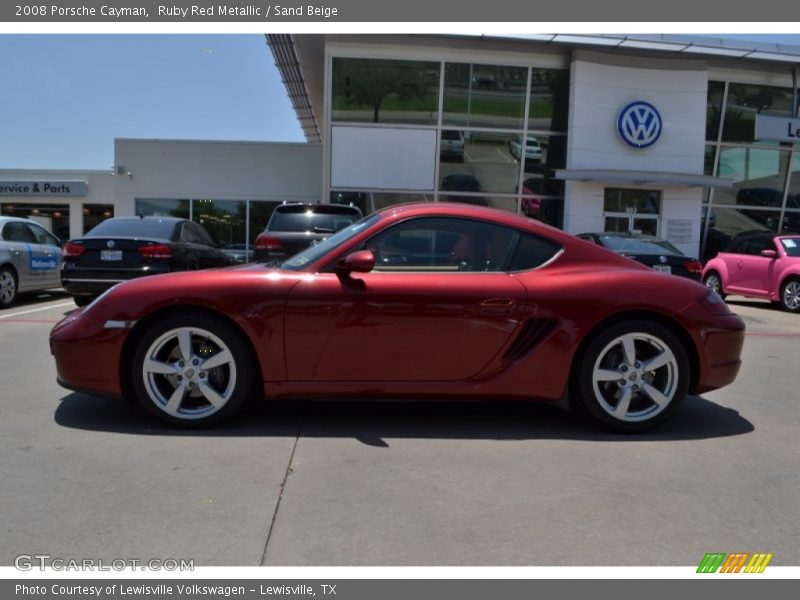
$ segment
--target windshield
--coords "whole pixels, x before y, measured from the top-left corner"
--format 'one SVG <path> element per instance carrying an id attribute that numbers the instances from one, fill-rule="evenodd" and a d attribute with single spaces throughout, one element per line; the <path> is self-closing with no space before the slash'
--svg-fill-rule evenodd
<path id="1" fill-rule="evenodd" d="M 800 237 L 792 237 L 788 238 L 784 238 L 780 239 L 782 245 L 787 256 L 792 257 L 800 257 Z"/>
<path id="2" fill-rule="evenodd" d="M 359 233 L 377 221 L 381 217 L 376 213 L 364 218 L 348 227 L 295 255 L 281 265 L 282 269 L 298 271 L 303 269 L 307 265 L 315 261 L 340 246 Z"/>
<path id="3" fill-rule="evenodd" d="M 619 253 L 632 254 L 667 254 L 682 255 L 682 253 L 673 245 L 666 241 L 654 238 L 633 238 L 613 236 L 600 236 L 601 244 L 607 248 Z"/>

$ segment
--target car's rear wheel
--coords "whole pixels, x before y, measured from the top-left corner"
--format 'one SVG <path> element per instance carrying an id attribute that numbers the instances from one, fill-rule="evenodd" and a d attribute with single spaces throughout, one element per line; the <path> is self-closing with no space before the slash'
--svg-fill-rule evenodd
<path id="1" fill-rule="evenodd" d="M 687 395 L 690 376 L 690 367 L 687 355 L 679 339 L 665 327 L 657 323 L 636 320 L 619 323 L 602 331 L 590 341 L 582 354 L 577 371 L 577 385 L 581 403 L 588 415 L 600 423 L 618 430 L 637 431 L 649 428 L 669 418 Z"/>
<path id="2" fill-rule="evenodd" d="M 5 307 L 10 306 L 15 302 L 17 295 L 17 280 L 12 270 L 8 267 L 0 268 L 0 306 Z"/>
<path id="3" fill-rule="evenodd" d="M 709 271 L 704 278 L 704 282 L 707 287 L 715 291 L 721 298 L 725 299 L 725 294 L 722 287 L 721 276 L 715 271 Z"/>
<path id="4" fill-rule="evenodd" d="M 223 321 L 203 316 L 169 317 L 148 331 L 137 343 L 132 366 L 132 384 L 137 397 L 146 409 L 166 422 L 187 427 L 197 427 L 220 420 L 232 414 L 243 404 L 249 393 L 252 381 L 252 370 L 247 343 L 236 329 Z"/>
<path id="5" fill-rule="evenodd" d="M 780 298 L 781 306 L 784 310 L 792 312 L 800 312 L 800 279 L 794 278 L 790 278 L 783 283 L 780 292 Z"/>

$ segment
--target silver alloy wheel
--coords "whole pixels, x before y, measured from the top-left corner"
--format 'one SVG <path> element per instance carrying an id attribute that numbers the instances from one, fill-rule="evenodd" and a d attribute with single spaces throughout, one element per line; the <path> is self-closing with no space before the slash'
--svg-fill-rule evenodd
<path id="1" fill-rule="evenodd" d="M 236 386 L 237 377 L 235 360 L 229 348 L 221 339 L 205 329 L 194 327 L 180 327 L 166 332 L 155 340 L 147 349 L 142 367 L 142 373 L 145 389 L 153 404 L 170 416 L 185 420 L 192 420 L 207 417 L 220 411 L 230 399 Z"/>
<path id="2" fill-rule="evenodd" d="M 16 282 L 13 275 L 10 271 L 6 270 L 0 273 L 0 302 L 4 305 L 8 305 L 12 303 L 16 295 Z"/>
<path id="3" fill-rule="evenodd" d="M 592 371 L 592 386 L 596 401 L 602 409 L 616 420 L 627 422 L 639 422 L 651 419 L 666 409 L 677 393 L 679 376 L 677 359 L 667 344 L 656 336 L 647 333 L 633 332 L 619 336 L 609 343 L 599 354 Z"/>
<path id="4" fill-rule="evenodd" d="M 705 282 L 706 286 L 714 291 L 719 295 L 723 294 L 722 293 L 721 281 L 719 277 L 716 273 L 712 273 L 707 276 Z"/>
<path id="5" fill-rule="evenodd" d="M 785 285 L 783 289 L 783 302 L 785 307 L 789 310 L 794 311 L 800 309 L 800 281 L 792 280 Z"/>

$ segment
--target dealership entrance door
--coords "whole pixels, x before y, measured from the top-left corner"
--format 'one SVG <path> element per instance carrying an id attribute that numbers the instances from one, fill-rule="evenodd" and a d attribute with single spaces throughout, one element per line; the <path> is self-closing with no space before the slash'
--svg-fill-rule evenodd
<path id="1" fill-rule="evenodd" d="M 652 190 L 617 188 L 604 188 L 604 232 L 641 233 L 657 236 L 659 232 L 661 214 L 662 194 L 661 190 Z"/>

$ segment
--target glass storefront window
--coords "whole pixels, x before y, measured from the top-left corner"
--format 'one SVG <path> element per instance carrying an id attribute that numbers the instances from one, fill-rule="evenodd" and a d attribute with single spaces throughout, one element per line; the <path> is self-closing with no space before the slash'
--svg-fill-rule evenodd
<path id="1" fill-rule="evenodd" d="M 69 218 L 69 205 L 47 204 L 9 203 L 3 203 L 0 209 L 2 215 L 24 218 L 29 218 L 40 225 L 63 241 L 70 239 Z"/>
<path id="2" fill-rule="evenodd" d="M 143 199 L 137 198 L 135 201 L 135 211 L 136 215 L 145 216 L 168 216 L 186 219 L 190 218 L 189 199 Z"/>
<path id="3" fill-rule="evenodd" d="M 439 63 L 433 62 L 365 59 L 361 58 L 333 58 L 331 120 L 370 123 L 400 123 L 436 125 L 438 118 Z"/>
<path id="4" fill-rule="evenodd" d="M 83 215 L 83 234 L 89 231 L 98 224 L 103 221 L 114 216 L 114 206 L 109 204 L 84 204 L 82 209 Z"/>
<path id="5" fill-rule="evenodd" d="M 725 86 L 724 82 L 713 81 L 709 81 L 708 87 L 707 98 L 706 127 L 706 140 L 715 141 L 718 139 L 722 110 L 722 104 Z"/>
<path id="6" fill-rule="evenodd" d="M 783 116 L 792 116 L 792 90 L 788 88 L 735 83 L 731 82 L 729 86 L 722 136 L 722 141 L 733 142 L 754 142 L 755 115 L 759 113 Z M 756 142 L 775 145 L 779 142 Z"/>
<path id="7" fill-rule="evenodd" d="M 716 146 L 710 145 L 705 146 L 704 163 L 704 175 L 713 175 L 714 169 L 714 164 L 716 153 Z"/>
<path id="8" fill-rule="evenodd" d="M 715 190 L 714 204 L 759 206 L 767 208 L 780 208 L 782 204 L 784 187 L 788 170 L 789 152 L 769 149 L 746 147 L 721 147 L 718 171 L 719 177 L 732 179 L 734 184 L 733 189 L 719 188 Z"/>
<path id="9" fill-rule="evenodd" d="M 800 209 L 800 151 L 796 151 L 792 160 L 788 194 L 787 203 L 787 208 L 794 209 Z"/>
<path id="10" fill-rule="evenodd" d="M 519 179 L 520 157 L 525 156 L 525 163 L 530 165 L 531 169 L 541 169 L 543 148 L 535 138 L 529 136 L 527 148 L 523 148 L 521 135 L 459 130 L 455 132 L 444 132 L 440 144 L 440 169 L 439 192 L 516 193 L 516 187 Z M 448 140 L 445 136 L 457 136 L 458 140 Z M 455 150 L 460 146 L 461 150 Z"/>
<path id="11" fill-rule="evenodd" d="M 193 220 L 201 224 L 211 235 L 217 243 L 224 248 L 233 245 L 246 244 L 246 229 L 247 201 L 236 200 L 194 199 L 192 208 Z"/>
<path id="12" fill-rule="evenodd" d="M 569 71 L 553 69 L 532 69 L 528 124 L 528 129 L 532 130 L 561 132 L 566 133 L 567 129 L 569 102 Z"/>
<path id="13" fill-rule="evenodd" d="M 445 68 L 445 79 L 443 124 L 473 127 L 485 127 L 507 129 L 522 129 L 525 106 L 525 94 L 527 83 L 527 68 L 461 63 L 446 63 Z"/>
<path id="14" fill-rule="evenodd" d="M 258 235 L 265 230 L 274 209 L 281 202 L 269 201 L 250 201 L 249 222 L 249 247 L 252 248 Z"/>

